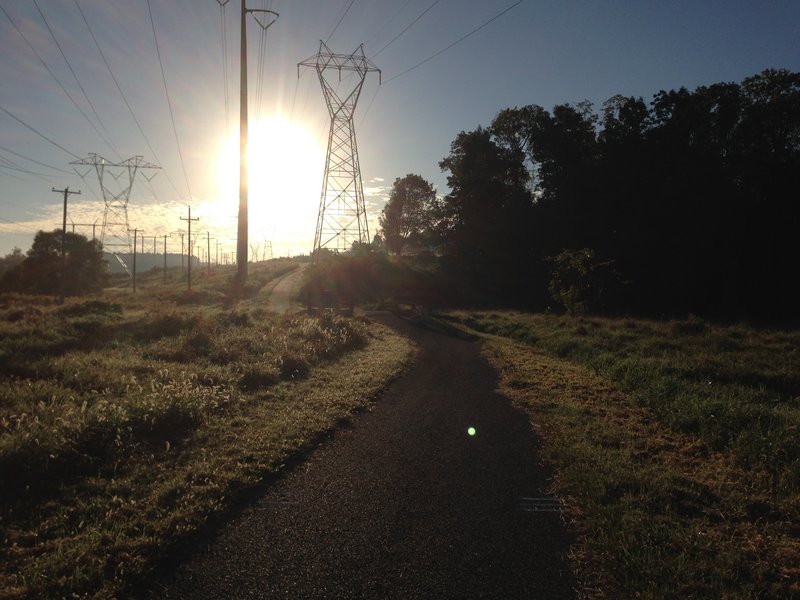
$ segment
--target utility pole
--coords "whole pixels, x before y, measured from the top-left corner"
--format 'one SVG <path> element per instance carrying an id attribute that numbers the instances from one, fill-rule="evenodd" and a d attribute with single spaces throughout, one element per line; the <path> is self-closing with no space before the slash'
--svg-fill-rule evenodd
<path id="1" fill-rule="evenodd" d="M 247 9 L 245 0 L 241 0 L 240 68 L 240 191 L 238 221 L 237 258 L 237 284 L 242 289 L 247 279 L 248 241 L 248 167 L 247 160 L 248 138 L 247 57 L 246 18 L 247 13 L 266 13 L 267 21 L 263 22 L 256 17 L 258 24 L 265 30 L 277 21 L 278 13 L 268 9 Z M 274 15 L 274 19 L 270 21 L 270 15 Z"/>
<path id="2" fill-rule="evenodd" d="M 164 260 L 164 266 L 163 270 L 164 274 L 164 283 L 167 283 L 167 236 L 165 233 L 164 238 L 164 244 L 163 248 Z"/>
<path id="3" fill-rule="evenodd" d="M 211 272 L 211 259 L 210 245 L 211 237 L 210 239 L 210 234 L 207 230 L 207 273 L 210 278 Z"/>
<path id="4" fill-rule="evenodd" d="M 134 228 L 133 259 L 132 283 L 133 293 L 137 292 L 136 291 L 136 276 L 137 268 L 136 270 L 137 246 L 137 235 L 139 230 L 136 228 Z"/>
<path id="5" fill-rule="evenodd" d="M 188 208 L 188 218 L 179 218 L 188 222 L 189 253 L 188 260 L 188 290 L 191 290 L 191 272 L 192 263 L 191 246 L 192 248 L 191 239 L 191 225 L 192 221 L 198 221 L 200 218 L 191 218 L 191 205 Z"/>
<path id="6" fill-rule="evenodd" d="M 53 187 L 51 192 L 62 193 L 64 198 L 63 203 L 63 221 L 62 228 L 61 251 L 61 271 L 60 294 L 59 303 L 63 305 L 66 280 L 66 256 L 65 252 L 66 230 L 67 210 L 68 198 L 69 194 L 75 194 L 80 195 L 81 191 L 74 192 L 69 190 L 68 186 L 61 190 L 57 190 Z"/>
<path id="7" fill-rule="evenodd" d="M 179 230 L 178 234 L 181 240 L 181 273 L 184 269 L 184 253 L 185 249 L 184 242 L 184 232 L 180 231 Z"/>

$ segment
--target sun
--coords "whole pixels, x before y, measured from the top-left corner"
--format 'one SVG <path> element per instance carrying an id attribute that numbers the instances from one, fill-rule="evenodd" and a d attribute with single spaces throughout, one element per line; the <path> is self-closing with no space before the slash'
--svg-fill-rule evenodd
<path id="1" fill-rule="evenodd" d="M 319 199 L 324 169 L 325 155 L 317 138 L 301 123 L 276 115 L 250 122 L 248 140 L 248 182 L 248 236 L 251 246 L 271 240 L 274 255 L 309 252 L 313 243 Z M 222 144 L 218 164 L 219 211 L 220 218 L 230 218 L 238 212 L 239 176 L 239 141 L 238 131 Z M 232 207 L 231 198 L 237 200 Z"/>

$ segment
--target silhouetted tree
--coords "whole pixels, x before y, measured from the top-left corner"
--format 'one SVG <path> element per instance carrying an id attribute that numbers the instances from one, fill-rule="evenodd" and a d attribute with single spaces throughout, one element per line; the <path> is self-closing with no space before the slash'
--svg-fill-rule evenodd
<path id="1" fill-rule="evenodd" d="M 465 284 L 475 290 L 479 290 L 486 301 L 494 301 L 503 297 L 512 302 L 518 301 L 527 292 L 527 279 L 519 269 L 527 266 L 530 256 L 530 240 L 527 229 L 533 199 L 527 186 L 528 176 L 519 153 L 496 144 L 489 129 L 479 128 L 472 132 L 461 132 L 452 143 L 450 154 L 439 163 L 442 170 L 449 172 L 448 182 L 451 192 L 444 198 L 439 210 L 439 233 L 446 266 L 461 273 Z"/>
<path id="2" fill-rule="evenodd" d="M 397 178 L 393 184 L 389 199 L 379 217 L 379 222 L 387 249 L 392 253 L 399 254 L 406 248 L 423 246 L 429 242 L 435 219 L 436 191 L 430 183 L 417 174 L 409 174 L 402 178 Z"/>
<path id="3" fill-rule="evenodd" d="M 16 267 L 4 274 L 2 281 L 2 289 L 42 294 L 55 294 L 60 292 L 62 279 L 61 230 L 57 229 L 51 232 L 39 231 L 36 235 L 32 246 L 24 260 Z M 68 232 L 65 237 L 64 290 L 65 295 L 80 295 L 100 291 L 107 280 L 107 264 L 103 257 L 100 241 L 89 240 L 83 235 Z"/>

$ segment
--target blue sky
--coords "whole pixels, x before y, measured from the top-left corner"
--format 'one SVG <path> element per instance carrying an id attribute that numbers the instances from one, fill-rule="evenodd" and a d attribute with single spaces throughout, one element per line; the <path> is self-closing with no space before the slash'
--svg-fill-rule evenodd
<path id="1" fill-rule="evenodd" d="M 658 90 L 740 80 L 770 67 L 800 71 L 800 1 L 777 1 L 525 0 L 446 52 L 413 68 L 515 4 L 517 0 L 249 0 L 248 8 L 269 7 L 281 16 L 268 30 L 263 61 L 259 60 L 259 26 L 249 17 L 250 113 L 256 150 L 250 170 L 263 179 L 251 193 L 250 241 L 254 246 L 270 239 L 275 256 L 309 251 L 313 241 L 329 122 L 320 86 L 312 69 L 297 70 L 297 63 L 315 54 L 322 38 L 336 52 L 348 53 L 364 42 L 365 53 L 382 71 L 382 86 L 375 73 L 367 77 L 355 116 L 360 162 L 372 232 L 393 179 L 417 172 L 446 194 L 446 176 L 437 168 L 458 132 L 487 125 L 502 108 L 535 103 L 550 109 L 556 104 L 589 100 L 598 108 L 613 94 L 641 96 L 648 102 Z M 229 251 L 234 249 L 238 195 L 234 141 L 238 124 L 238 88 L 239 0 L 230 0 L 225 9 L 229 110 L 225 110 L 220 9 L 217 0 L 149 0 L 124 0 L 0 0 L 0 204 L 0 253 L 6 254 L 16 245 L 27 251 L 36 230 L 60 227 L 62 197 L 50 189 L 81 189 L 81 196 L 71 196 L 69 219 L 77 225 L 103 221 L 104 202 L 94 173 L 79 178 L 69 163 L 92 152 L 114 161 L 139 155 L 164 167 L 150 183 L 136 179 L 129 201 L 129 224 L 158 237 L 181 230 L 189 203 L 199 231 L 207 231 Z M 93 33 L 123 93 L 117 88 L 93 40 Z M 150 10 L 153 16 L 168 97 L 156 51 Z M 427 9 L 415 24 L 395 38 Z"/>

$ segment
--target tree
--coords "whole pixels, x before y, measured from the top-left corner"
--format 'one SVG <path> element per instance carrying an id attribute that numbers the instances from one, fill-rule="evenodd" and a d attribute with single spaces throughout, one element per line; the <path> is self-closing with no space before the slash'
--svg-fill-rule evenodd
<path id="1" fill-rule="evenodd" d="M 450 269 L 461 274 L 463 283 L 473 290 L 480 290 L 484 300 L 495 302 L 501 299 L 516 303 L 524 296 L 527 278 L 522 273 L 530 263 L 530 233 L 529 228 L 532 197 L 527 185 L 529 178 L 520 153 L 498 144 L 489 129 L 480 128 L 471 132 L 461 132 L 451 144 L 451 153 L 439 163 L 442 170 L 450 173 L 447 178 L 451 190 L 439 207 L 439 234 L 445 262 Z"/>
<path id="2" fill-rule="evenodd" d="M 41 294 L 55 294 L 61 292 L 62 274 L 62 264 L 61 249 L 62 231 L 58 229 L 51 232 L 39 231 L 36 235 L 32 246 L 24 260 L 14 268 L 4 274 L 0 283 L 4 289 Z M 65 276 L 63 282 L 65 295 L 79 295 L 100 291 L 107 280 L 107 264 L 103 257 L 101 243 L 96 240 L 89 240 L 83 235 L 67 232 L 64 241 L 64 254 L 63 271 Z"/>
<path id="3" fill-rule="evenodd" d="M 564 250 L 550 260 L 553 265 L 549 287 L 550 292 L 555 300 L 564 306 L 568 314 L 573 316 L 585 314 L 591 310 L 596 310 L 606 288 L 613 280 L 612 261 L 602 261 L 598 260 L 593 250 L 588 248 L 576 250 Z"/>
<path id="4" fill-rule="evenodd" d="M 16 267 L 24 261 L 24 256 L 20 248 L 14 247 L 11 253 L 0 259 L 0 279 L 7 272 Z"/>
<path id="5" fill-rule="evenodd" d="M 379 220 L 386 246 L 391 253 L 400 254 L 404 249 L 425 244 L 433 227 L 433 213 L 436 202 L 436 191 L 430 183 L 420 176 L 415 174 L 409 174 L 402 178 L 397 178 L 393 184 L 389 200 L 382 210 Z"/>

